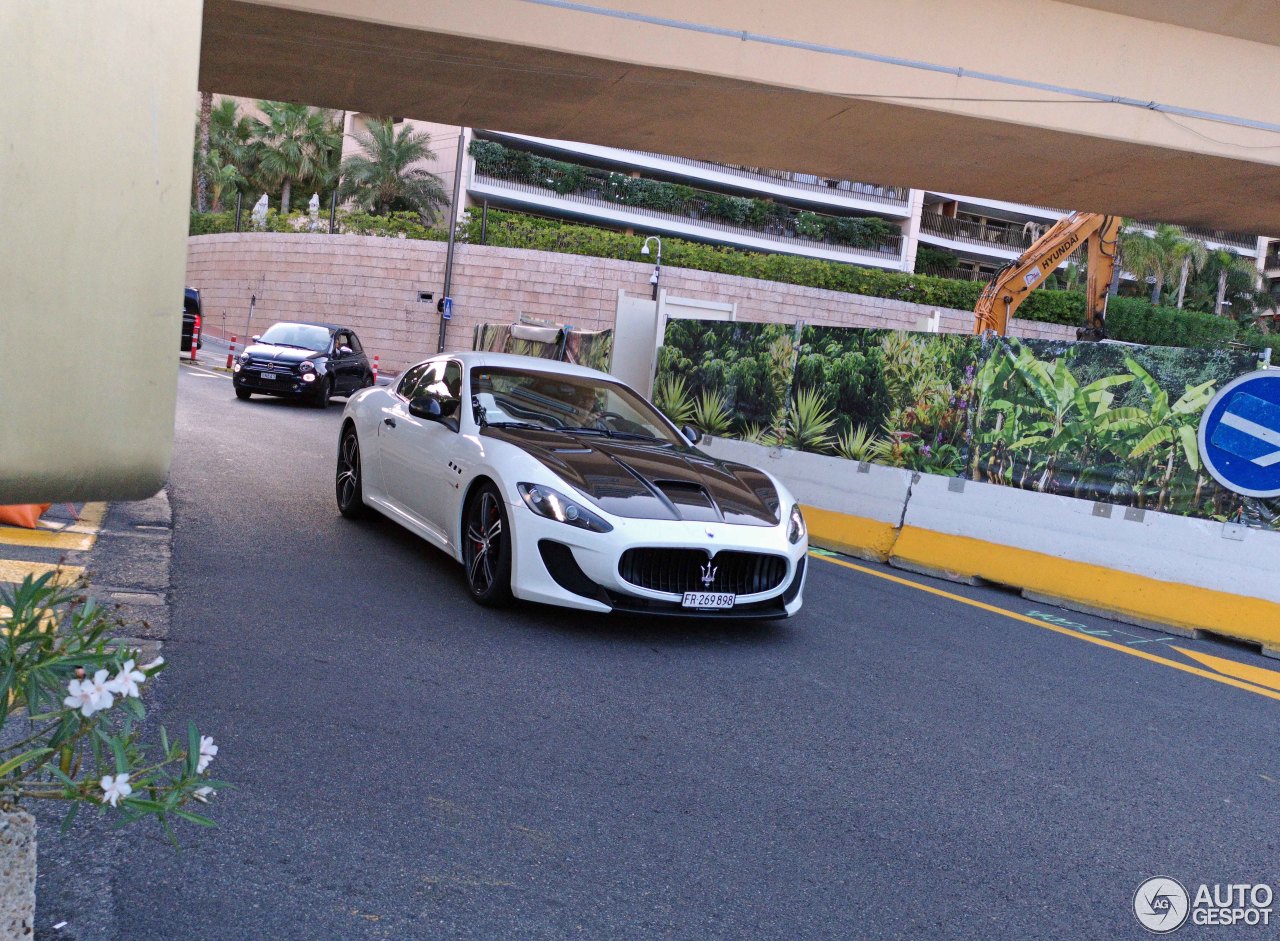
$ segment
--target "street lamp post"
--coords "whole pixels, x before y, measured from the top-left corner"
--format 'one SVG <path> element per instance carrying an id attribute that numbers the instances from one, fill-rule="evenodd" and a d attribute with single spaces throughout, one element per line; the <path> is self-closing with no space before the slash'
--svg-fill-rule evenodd
<path id="1" fill-rule="evenodd" d="M 649 236 L 645 240 L 641 250 L 641 254 L 647 256 L 650 254 L 649 242 L 655 242 L 657 247 L 655 268 L 650 278 L 650 283 L 653 287 L 652 292 L 652 298 L 656 301 L 658 298 L 659 284 L 661 272 L 662 250 L 662 246 L 661 239 L 656 236 Z"/>

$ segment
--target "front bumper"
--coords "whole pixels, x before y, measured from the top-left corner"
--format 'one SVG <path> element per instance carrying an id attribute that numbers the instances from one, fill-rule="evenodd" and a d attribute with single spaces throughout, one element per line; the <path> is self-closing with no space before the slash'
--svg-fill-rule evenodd
<path id="1" fill-rule="evenodd" d="M 304 382 L 299 375 L 276 372 L 266 373 L 247 368 L 242 368 L 233 374 L 233 384 L 235 388 L 259 394 L 266 394 L 289 397 L 315 398 L 323 381 L 319 378 L 310 382 Z M 272 378 L 261 378 L 267 374 Z"/>
<path id="2" fill-rule="evenodd" d="M 590 532 L 536 515 L 522 503 L 506 505 L 512 532 L 512 591 L 520 599 L 589 611 L 719 619 L 778 619 L 792 616 L 801 608 L 807 546 L 805 538 L 795 545 L 788 544 L 784 525 L 772 527 L 613 518 L 615 529 L 607 534 Z M 697 549 L 715 555 L 725 551 L 764 553 L 786 558 L 786 572 L 779 584 L 767 591 L 739 596 L 733 608 L 711 610 L 683 608 L 680 594 L 653 591 L 625 581 L 618 572 L 621 555 L 630 548 Z"/>

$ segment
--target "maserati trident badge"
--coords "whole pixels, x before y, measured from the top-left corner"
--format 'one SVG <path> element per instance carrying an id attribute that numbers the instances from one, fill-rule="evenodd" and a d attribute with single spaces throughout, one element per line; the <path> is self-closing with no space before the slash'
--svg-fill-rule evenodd
<path id="1" fill-rule="evenodd" d="M 701 567 L 701 580 L 704 586 L 709 588 L 715 580 L 717 568 L 709 561 L 705 566 Z"/>

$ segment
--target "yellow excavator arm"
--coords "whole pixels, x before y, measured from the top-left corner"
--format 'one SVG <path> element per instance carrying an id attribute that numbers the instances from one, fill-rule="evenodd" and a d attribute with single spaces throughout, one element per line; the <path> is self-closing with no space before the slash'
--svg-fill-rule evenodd
<path id="1" fill-rule="evenodd" d="M 1088 262 L 1086 296 L 1086 324 L 1079 332 L 1080 339 L 1099 340 L 1105 338 L 1105 317 L 1107 297 L 1116 262 L 1118 239 L 1122 221 L 1120 217 L 1090 213 L 1073 213 L 1060 220 L 1031 245 L 1019 258 L 1005 266 L 984 289 L 975 308 L 975 334 L 991 331 L 1003 336 L 1015 311 L 1031 292 L 1046 280 L 1061 263 L 1084 243 L 1088 243 Z"/>

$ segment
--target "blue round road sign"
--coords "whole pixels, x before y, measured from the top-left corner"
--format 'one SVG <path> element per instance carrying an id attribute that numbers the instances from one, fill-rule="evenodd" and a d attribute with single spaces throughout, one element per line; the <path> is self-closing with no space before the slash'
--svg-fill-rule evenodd
<path id="1" fill-rule="evenodd" d="M 1214 479 L 1230 490 L 1247 496 L 1262 497 L 1280 496 L 1280 370 L 1261 370 L 1235 379 L 1220 390 L 1207 407 L 1201 419 L 1198 435 L 1199 450 L 1203 463 Z"/>

